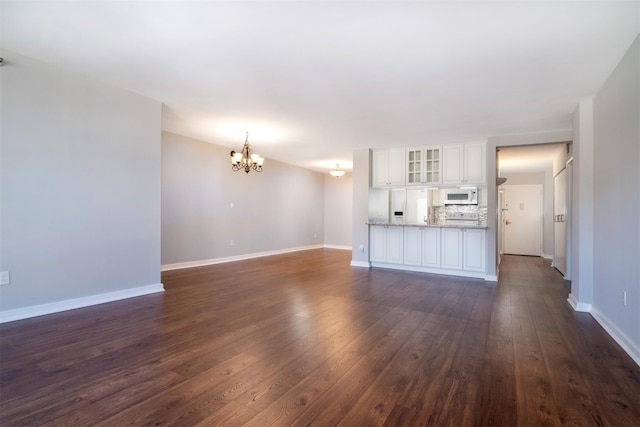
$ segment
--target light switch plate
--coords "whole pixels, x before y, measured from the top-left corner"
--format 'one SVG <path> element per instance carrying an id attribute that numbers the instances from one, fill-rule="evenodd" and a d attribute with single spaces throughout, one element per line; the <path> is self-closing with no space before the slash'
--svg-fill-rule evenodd
<path id="1" fill-rule="evenodd" d="M 3 271 L 1 272 L 0 273 L 0 285 L 6 285 L 10 284 L 10 275 L 9 271 Z"/>

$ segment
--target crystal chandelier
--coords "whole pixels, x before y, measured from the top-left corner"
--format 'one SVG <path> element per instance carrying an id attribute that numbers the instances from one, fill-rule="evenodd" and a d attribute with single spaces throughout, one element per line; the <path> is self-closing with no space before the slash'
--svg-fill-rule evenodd
<path id="1" fill-rule="evenodd" d="M 232 165 L 232 170 L 237 171 L 244 170 L 247 174 L 252 170 L 257 172 L 261 172 L 264 158 L 256 154 L 251 154 L 251 149 L 248 140 L 248 133 L 247 131 L 245 141 L 242 150 L 238 152 L 232 150 L 230 154 Z"/>

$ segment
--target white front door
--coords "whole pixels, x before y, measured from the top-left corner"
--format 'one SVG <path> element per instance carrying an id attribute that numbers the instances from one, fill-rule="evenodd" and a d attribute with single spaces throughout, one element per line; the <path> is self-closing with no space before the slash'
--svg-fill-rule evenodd
<path id="1" fill-rule="evenodd" d="M 541 256 L 542 248 L 542 185 L 503 185 L 505 202 L 505 208 L 503 217 L 504 225 L 504 254 Z"/>

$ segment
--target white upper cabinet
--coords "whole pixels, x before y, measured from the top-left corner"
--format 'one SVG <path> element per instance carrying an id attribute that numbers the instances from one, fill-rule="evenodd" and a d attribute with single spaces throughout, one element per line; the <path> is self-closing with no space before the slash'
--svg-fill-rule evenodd
<path id="1" fill-rule="evenodd" d="M 431 146 L 425 147 L 408 148 L 406 152 L 406 185 L 414 185 L 437 184 L 441 183 L 441 146 Z"/>
<path id="2" fill-rule="evenodd" d="M 373 150 L 372 177 L 372 187 L 405 186 L 405 148 L 400 149 L 395 149 Z"/>
<path id="3" fill-rule="evenodd" d="M 473 143 L 464 145 L 464 183 L 477 183 L 482 184 L 486 183 L 486 175 L 485 171 L 486 165 L 486 143 Z"/>
<path id="4" fill-rule="evenodd" d="M 462 182 L 462 174 L 464 150 L 462 145 L 445 145 L 443 148 L 443 183 L 445 184 Z"/>
<path id="5" fill-rule="evenodd" d="M 444 145 L 442 149 L 443 157 L 442 184 L 486 184 L 486 178 L 485 168 L 486 160 L 486 143 L 480 143 L 458 144 Z"/>

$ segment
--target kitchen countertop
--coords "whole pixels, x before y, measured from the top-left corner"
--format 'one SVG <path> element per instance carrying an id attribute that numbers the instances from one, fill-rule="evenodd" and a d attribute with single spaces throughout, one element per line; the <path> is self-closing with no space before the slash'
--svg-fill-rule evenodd
<path id="1" fill-rule="evenodd" d="M 401 224 L 385 222 L 366 222 L 367 225 L 396 226 L 411 227 L 420 227 L 443 228 L 454 228 L 477 229 L 486 229 L 488 228 L 486 224 L 466 224 L 444 223 L 435 224 L 417 223 L 413 223 Z"/>

